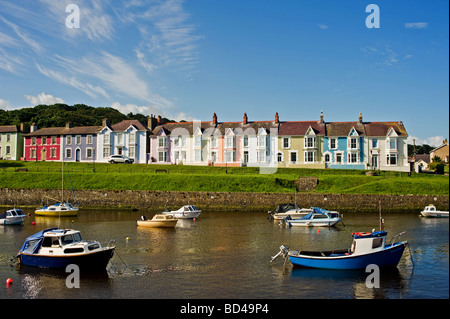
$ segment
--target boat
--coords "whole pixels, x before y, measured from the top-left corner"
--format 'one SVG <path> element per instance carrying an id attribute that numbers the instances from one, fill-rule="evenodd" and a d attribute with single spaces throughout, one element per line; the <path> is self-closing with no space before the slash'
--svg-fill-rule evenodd
<path id="1" fill-rule="evenodd" d="M 8 210 L 1 214 L 0 215 L 0 225 L 21 225 L 23 224 L 26 217 L 26 216 L 23 210 L 15 208 Z"/>
<path id="2" fill-rule="evenodd" d="M 191 219 L 196 218 L 201 214 L 201 210 L 200 210 L 194 205 L 185 205 L 180 208 L 180 209 L 173 211 L 167 211 L 160 213 L 166 215 L 171 215 L 176 218 L 179 219 Z"/>
<path id="3" fill-rule="evenodd" d="M 443 211 L 437 210 L 435 206 L 433 204 L 429 204 L 431 205 L 426 206 L 423 211 L 420 212 L 421 216 L 425 217 L 429 217 L 448 218 L 449 216 L 449 212 L 447 211 Z"/>
<path id="4" fill-rule="evenodd" d="M 157 228 L 174 228 L 178 221 L 179 220 L 171 215 L 163 214 L 156 214 L 152 219 L 146 219 L 143 215 L 139 221 L 138 219 L 137 224 L 139 226 Z"/>
<path id="5" fill-rule="evenodd" d="M 288 216 L 283 220 L 289 227 L 294 226 L 299 226 L 310 227 L 315 226 L 319 227 L 324 226 L 329 226 L 327 227 L 335 226 L 341 219 L 338 212 L 334 211 L 330 211 L 316 207 L 312 207 L 312 212 L 302 217 L 298 218 L 292 218 Z"/>
<path id="6" fill-rule="evenodd" d="M 365 269 L 369 264 L 374 264 L 380 267 L 396 267 L 400 260 L 408 241 L 397 242 L 386 244 L 387 231 L 375 231 L 370 233 L 352 233 L 353 241 L 351 248 L 340 250 L 318 251 L 305 251 L 301 250 L 289 251 L 287 247 L 283 245 L 280 246 L 280 252 L 276 255 L 272 257 L 271 261 L 282 255 L 289 259 L 294 267 L 318 268 L 323 269 Z M 391 242 L 397 237 L 404 234 L 404 232 L 394 236 Z"/>
<path id="7" fill-rule="evenodd" d="M 281 220 L 289 216 L 292 218 L 299 218 L 304 216 L 312 212 L 312 208 L 300 208 L 296 205 L 291 203 L 287 203 L 285 204 L 280 204 L 273 212 L 269 212 L 274 220 Z"/>
<path id="8" fill-rule="evenodd" d="M 77 216 L 78 211 L 78 207 L 74 206 L 70 203 L 67 202 L 63 203 L 58 202 L 54 204 L 47 206 L 45 205 L 41 208 L 36 209 L 35 211 L 35 215 L 44 216 L 62 217 Z"/>
<path id="9" fill-rule="evenodd" d="M 64 201 L 64 163 L 63 161 L 62 175 L 61 179 L 62 189 L 62 197 L 61 201 L 49 206 L 45 205 L 35 210 L 35 215 L 41 216 L 56 217 L 70 217 L 77 216 L 78 212 L 78 208 L 77 201 L 74 194 L 72 186 L 71 186 L 74 199 L 76 205 Z M 67 170 L 69 175 L 68 168 Z M 69 179 L 70 181 L 70 174 Z"/>
<path id="10" fill-rule="evenodd" d="M 88 241 L 82 240 L 80 231 L 71 229 L 50 228 L 38 232 L 25 240 L 17 256 L 19 263 L 23 265 L 44 268 L 64 268 L 71 264 L 75 264 L 82 270 L 105 270 L 108 263 L 114 254 L 115 246 L 112 242 L 103 248 L 98 241 Z"/>

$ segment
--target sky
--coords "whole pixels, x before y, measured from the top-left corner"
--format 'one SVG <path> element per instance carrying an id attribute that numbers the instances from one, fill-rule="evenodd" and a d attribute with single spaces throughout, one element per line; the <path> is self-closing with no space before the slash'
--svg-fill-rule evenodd
<path id="1" fill-rule="evenodd" d="M 191 120 L 211 121 L 213 113 L 217 114 L 219 122 L 241 121 L 245 111 L 250 121 L 273 120 L 277 111 L 281 121 L 318 121 L 322 110 L 325 122 L 344 121 L 357 121 L 360 112 L 364 121 L 403 121 L 409 136 L 409 142 L 439 146 L 449 133 L 449 0 L 373 0 L 369 1 L 351 0 L 342 1 L 328 0 L 113 0 L 0 0 L 0 109 L 10 110 L 42 104 L 65 103 L 69 105 L 84 104 L 96 107 L 113 107 L 124 113 L 154 114 L 176 120 Z"/>

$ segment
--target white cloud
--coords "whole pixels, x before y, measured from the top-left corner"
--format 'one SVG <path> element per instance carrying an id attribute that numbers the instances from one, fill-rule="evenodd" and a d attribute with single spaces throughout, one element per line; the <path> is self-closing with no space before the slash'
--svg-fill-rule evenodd
<path id="1" fill-rule="evenodd" d="M 428 23 L 424 22 L 417 22 L 413 23 L 406 23 L 404 24 L 406 29 L 423 29 L 428 27 Z"/>
<path id="2" fill-rule="evenodd" d="M 20 39 L 29 46 L 36 52 L 39 53 L 43 50 L 43 46 L 39 43 L 33 39 L 26 33 L 19 28 L 19 26 L 7 20 L 1 16 L 0 15 L 0 19 L 11 28 Z"/>
<path id="3" fill-rule="evenodd" d="M 318 26 L 319 28 L 324 30 L 329 28 L 327 27 L 329 26 L 322 24 L 318 24 Z"/>
<path id="4" fill-rule="evenodd" d="M 8 110 L 12 108 L 11 107 L 10 102 L 0 98 L 0 109 Z"/>
<path id="5" fill-rule="evenodd" d="M 50 94 L 45 94 L 45 92 L 42 92 L 36 96 L 26 95 L 25 94 L 26 99 L 30 101 L 33 105 L 45 104 L 49 105 L 59 103 L 65 103 L 63 99 L 56 97 L 55 97 Z"/>
<path id="6" fill-rule="evenodd" d="M 434 136 L 428 137 L 424 139 L 414 136 L 408 136 L 407 141 L 407 143 L 413 145 L 414 139 L 415 141 L 415 145 L 424 145 L 424 144 L 436 147 L 442 144 L 442 143 L 445 138 L 442 136 Z"/>
<path id="7" fill-rule="evenodd" d="M 167 112 L 167 110 L 162 110 L 154 106 L 150 105 L 139 106 L 135 104 L 126 104 L 122 105 L 121 103 L 116 101 L 112 103 L 110 107 L 118 110 L 125 115 L 131 112 L 132 113 L 137 114 L 139 113 L 148 116 L 152 114 L 156 116 L 160 115 L 171 120 L 179 121 L 184 120 L 189 122 L 199 120 L 194 118 L 188 114 L 183 112 Z"/>

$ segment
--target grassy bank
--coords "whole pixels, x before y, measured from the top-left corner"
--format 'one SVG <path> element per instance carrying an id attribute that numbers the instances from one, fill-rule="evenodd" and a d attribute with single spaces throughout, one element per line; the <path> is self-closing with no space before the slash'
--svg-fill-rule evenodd
<path id="1" fill-rule="evenodd" d="M 407 173 L 389 172 L 381 172 L 380 176 L 366 176 L 364 171 L 356 170 L 291 169 L 280 168 L 273 174 L 260 174 L 259 168 L 244 168 L 204 167 L 172 165 L 153 165 L 139 164 L 127 165 L 100 163 L 66 163 L 67 167 L 70 173 L 70 181 L 65 173 L 65 188 L 69 189 L 71 180 L 74 189 L 139 190 L 192 191 L 231 192 L 278 192 L 284 193 L 295 192 L 295 181 L 302 176 L 317 176 L 319 181 L 316 193 L 355 194 L 406 194 L 449 195 L 449 176 L 443 176 L 412 173 L 411 177 Z M 0 161 L 0 188 L 27 189 L 33 188 L 50 189 L 57 189 L 61 187 L 61 163 L 43 162 L 30 162 Z M 168 172 L 156 172 L 163 169 Z"/>

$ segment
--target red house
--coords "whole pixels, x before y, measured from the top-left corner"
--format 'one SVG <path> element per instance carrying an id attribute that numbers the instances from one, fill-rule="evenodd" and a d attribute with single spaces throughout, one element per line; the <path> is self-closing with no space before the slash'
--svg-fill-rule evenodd
<path id="1" fill-rule="evenodd" d="M 64 129 L 60 127 L 52 128 L 44 128 L 36 130 L 35 124 L 31 128 L 31 133 L 24 135 L 24 160 L 29 161 L 61 161 L 61 130 Z"/>

